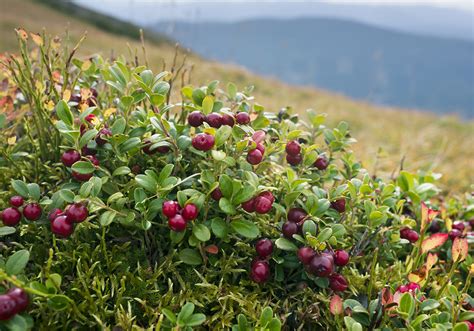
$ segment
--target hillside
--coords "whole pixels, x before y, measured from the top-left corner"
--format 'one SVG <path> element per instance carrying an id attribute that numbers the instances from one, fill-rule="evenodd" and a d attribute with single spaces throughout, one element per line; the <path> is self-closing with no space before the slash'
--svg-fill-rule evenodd
<path id="1" fill-rule="evenodd" d="M 228 63 L 238 63 L 260 74 L 272 76 L 293 84 L 319 86 L 358 99 L 380 104 L 434 111 L 438 113 L 458 113 L 465 117 L 473 118 L 474 96 L 471 91 L 474 84 L 474 68 L 472 62 L 474 51 L 474 42 L 417 35 L 392 31 L 361 23 L 333 18 L 300 18 L 287 20 L 275 19 L 256 19 L 232 23 L 205 23 L 166 22 L 155 25 L 157 31 L 168 32 L 171 37 L 205 57 Z"/>
<path id="2" fill-rule="evenodd" d="M 309 108 L 328 113 L 328 121 L 331 125 L 342 120 L 348 121 L 359 143 L 354 147 L 356 154 L 370 171 L 374 173 L 374 164 L 377 164 L 377 173 L 385 172 L 389 174 L 398 169 L 401 159 L 405 158 L 404 167 L 409 170 L 421 168 L 443 173 L 445 187 L 449 189 L 467 189 L 474 180 L 471 153 L 474 140 L 474 124 L 470 122 L 463 122 L 453 117 L 437 117 L 430 114 L 415 112 L 404 112 L 394 109 L 373 106 L 362 102 L 355 102 L 342 96 L 313 88 L 293 87 L 271 79 L 265 79 L 240 68 L 204 60 L 196 55 L 188 54 L 187 64 L 193 64 L 192 84 L 205 83 L 217 78 L 223 82 L 233 81 L 240 87 L 249 84 L 255 85 L 255 94 L 259 103 L 265 105 L 269 111 L 275 111 L 290 104 L 296 111 L 303 113 L 305 109 Z M 9 0 L 3 0 L 0 5 L 0 52 L 15 50 L 17 46 L 13 29 L 20 26 L 30 31 L 40 31 L 45 27 L 48 33 L 63 35 L 67 26 L 72 41 L 77 41 L 86 29 L 89 35 L 81 48 L 81 54 L 88 55 L 99 51 L 105 56 L 112 54 L 129 54 L 128 44 L 132 50 L 137 49 L 141 59 L 140 45 L 137 40 L 108 32 L 36 2 Z M 174 47 L 168 43 L 155 44 L 150 42 L 147 46 L 147 55 L 150 66 L 155 70 L 160 70 L 164 61 L 168 65 L 172 62 Z M 377 160 L 379 147 L 384 151 Z"/>

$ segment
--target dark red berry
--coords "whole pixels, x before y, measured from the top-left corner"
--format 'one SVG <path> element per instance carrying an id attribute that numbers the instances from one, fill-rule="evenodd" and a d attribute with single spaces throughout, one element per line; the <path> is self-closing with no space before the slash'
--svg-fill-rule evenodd
<path id="1" fill-rule="evenodd" d="M 222 197 L 223 196 L 222 192 L 218 186 L 217 188 L 212 191 L 211 194 L 212 199 L 213 199 L 217 201 L 219 201 Z"/>
<path id="2" fill-rule="evenodd" d="M 100 161 L 98 160 L 96 156 L 92 155 L 86 155 L 85 157 L 90 160 L 93 165 L 97 167 L 100 165 Z"/>
<path id="3" fill-rule="evenodd" d="M 10 205 L 13 207 L 21 207 L 23 205 L 24 201 L 23 197 L 19 196 L 14 196 L 10 198 Z"/>
<path id="4" fill-rule="evenodd" d="M 13 317 L 16 313 L 16 303 L 13 298 L 8 295 L 4 294 L 3 294 L 1 295 L 0 296 L 0 320 L 3 321 L 8 320 Z"/>
<path id="5" fill-rule="evenodd" d="M 62 210 L 58 208 L 54 208 L 53 211 L 52 209 L 48 215 L 48 220 L 51 222 L 56 218 L 62 214 L 63 214 L 63 212 Z"/>
<path id="6" fill-rule="evenodd" d="M 178 213 L 179 209 L 179 204 L 175 201 L 164 201 L 162 205 L 162 211 L 165 216 L 169 218 L 173 217 Z"/>
<path id="7" fill-rule="evenodd" d="M 102 146 L 106 144 L 107 143 L 109 138 L 108 137 L 112 136 L 112 132 L 110 129 L 106 128 L 102 128 L 98 133 L 98 134 L 95 140 L 98 146 Z"/>
<path id="8" fill-rule="evenodd" d="M 85 182 L 89 180 L 93 175 L 94 174 L 81 174 L 73 170 L 71 174 L 74 179 L 81 182 Z"/>
<path id="9" fill-rule="evenodd" d="M 298 258 L 304 265 L 308 265 L 316 254 L 316 252 L 310 247 L 301 247 L 298 251 Z"/>
<path id="10" fill-rule="evenodd" d="M 232 116 L 228 114 L 223 114 L 222 117 L 222 125 L 227 125 L 231 127 L 233 127 L 235 124 L 235 118 Z"/>
<path id="11" fill-rule="evenodd" d="M 255 199 L 253 198 L 243 203 L 242 204 L 242 208 L 246 211 L 250 213 L 255 211 Z"/>
<path id="12" fill-rule="evenodd" d="M 433 220 L 430 225 L 428 229 L 429 232 L 433 233 L 437 233 L 441 230 L 441 226 L 439 222 L 437 220 Z"/>
<path id="13" fill-rule="evenodd" d="M 334 263 L 332 255 L 326 253 L 322 253 L 314 256 L 311 260 L 308 266 L 311 273 L 319 277 L 328 277 L 333 272 L 334 268 Z"/>
<path id="14" fill-rule="evenodd" d="M 80 94 L 73 94 L 72 96 L 71 94 L 69 101 L 71 102 L 80 103 L 82 99 Z"/>
<path id="15" fill-rule="evenodd" d="M 264 191 L 259 194 L 259 196 L 264 197 L 268 199 L 273 204 L 275 200 L 273 194 L 269 191 Z"/>
<path id="16" fill-rule="evenodd" d="M 192 145 L 195 149 L 203 151 L 207 151 L 211 149 L 214 146 L 215 140 L 214 136 L 204 133 L 203 133 L 196 135 L 192 140 Z"/>
<path id="17" fill-rule="evenodd" d="M 342 275 L 338 274 L 334 274 L 329 277 L 329 282 L 330 288 L 334 291 L 344 291 L 348 288 L 348 284 L 346 279 Z"/>
<path id="18" fill-rule="evenodd" d="M 296 156 L 300 154 L 301 148 L 300 144 L 296 141 L 291 141 L 286 144 L 285 150 L 287 154 L 292 156 Z"/>
<path id="19" fill-rule="evenodd" d="M 137 174 L 139 174 L 141 171 L 141 166 L 137 164 L 136 164 L 134 165 L 133 165 L 131 169 L 132 173 Z"/>
<path id="20" fill-rule="evenodd" d="M 400 285 L 396 290 L 396 292 L 403 293 L 401 294 L 408 292 L 408 286 L 406 285 Z"/>
<path id="21" fill-rule="evenodd" d="M 344 266 L 348 264 L 349 262 L 350 257 L 348 252 L 344 250 L 340 249 L 341 250 L 336 250 L 334 253 L 334 263 L 338 266 Z"/>
<path id="22" fill-rule="evenodd" d="M 291 239 L 293 236 L 293 235 L 298 233 L 299 229 L 297 224 L 292 222 L 285 222 L 282 227 L 282 232 L 284 236 Z"/>
<path id="23" fill-rule="evenodd" d="M 73 233 L 74 229 L 73 222 L 69 221 L 67 216 L 66 215 L 62 215 L 57 217 L 50 223 L 51 231 L 56 235 L 64 238 L 68 237 Z"/>
<path id="24" fill-rule="evenodd" d="M 168 224 L 170 229 L 173 231 L 177 232 L 181 232 L 185 230 L 186 228 L 186 221 L 181 215 L 177 214 L 168 220 Z"/>
<path id="25" fill-rule="evenodd" d="M 202 112 L 198 111 L 194 111 L 188 115 L 188 122 L 190 126 L 194 127 L 198 127 L 203 124 L 203 123 L 205 120 L 205 116 Z"/>
<path id="26" fill-rule="evenodd" d="M 257 283 L 261 283 L 265 282 L 269 279 L 270 275 L 270 271 L 269 264 L 265 261 L 258 261 L 254 263 L 253 263 L 251 267 L 251 269 L 250 276 L 253 281 Z"/>
<path id="27" fill-rule="evenodd" d="M 17 287 L 12 287 L 7 293 L 7 295 L 11 297 L 14 301 L 16 306 L 15 313 L 19 313 L 24 311 L 28 306 L 29 302 L 29 298 L 26 292 L 22 289 Z"/>
<path id="28" fill-rule="evenodd" d="M 90 114 L 85 117 L 85 121 L 89 122 L 87 123 L 92 123 L 93 121 L 96 117 L 94 114 Z"/>
<path id="29" fill-rule="evenodd" d="M 39 204 L 35 203 L 28 203 L 23 209 L 23 215 L 27 220 L 34 221 L 38 220 L 41 216 L 42 212 L 42 210 Z"/>
<path id="30" fill-rule="evenodd" d="M 287 219 L 289 222 L 298 223 L 302 221 L 307 215 L 306 211 L 304 209 L 300 208 L 291 208 L 288 213 L 287 218 Z"/>
<path id="31" fill-rule="evenodd" d="M 75 203 L 73 204 L 68 206 L 65 211 L 65 214 L 70 222 L 78 223 L 82 222 L 87 219 L 88 215 L 89 215 L 87 207 L 84 204 L 80 203 Z"/>
<path id="32" fill-rule="evenodd" d="M 161 154 L 165 154 L 169 152 L 170 151 L 170 147 L 168 146 L 160 146 L 156 148 L 156 151 L 160 153 Z"/>
<path id="33" fill-rule="evenodd" d="M 262 196 L 259 196 L 255 198 L 255 202 L 254 207 L 255 205 L 255 211 L 260 214 L 264 214 L 269 212 L 271 210 L 272 206 L 272 202 L 268 199 L 267 198 Z"/>
<path id="34" fill-rule="evenodd" d="M 198 217 L 199 211 L 197 206 L 191 203 L 190 203 L 186 205 L 185 205 L 181 213 L 183 217 L 186 221 L 190 221 L 195 219 Z"/>
<path id="35" fill-rule="evenodd" d="M 215 128 L 219 128 L 221 127 L 223 123 L 223 119 L 221 115 L 216 113 L 211 113 L 206 116 L 206 121 L 211 127 Z"/>
<path id="36" fill-rule="evenodd" d="M 81 150 L 82 155 L 86 156 L 87 155 L 95 155 L 97 154 L 97 150 L 89 148 L 86 146 L 84 146 Z"/>
<path id="37" fill-rule="evenodd" d="M 296 166 L 301 163 L 303 159 L 301 154 L 293 155 L 287 154 L 286 157 L 287 162 L 291 165 L 294 166 Z"/>
<path id="38" fill-rule="evenodd" d="M 67 167 L 71 167 L 73 164 L 81 159 L 81 156 L 79 152 L 75 150 L 71 149 L 66 151 L 62 154 L 62 155 L 61 159 L 63 164 Z"/>
<path id="39" fill-rule="evenodd" d="M 14 226 L 18 224 L 20 222 L 21 218 L 21 214 L 16 207 L 9 207 L 4 210 L 1 215 L 2 220 L 4 225 L 7 226 Z"/>
<path id="40" fill-rule="evenodd" d="M 320 170 L 324 170 L 328 167 L 329 163 L 328 159 L 323 155 L 318 157 L 313 165 Z"/>
<path id="41" fill-rule="evenodd" d="M 265 148 L 264 145 L 259 142 L 257 143 L 256 144 L 256 149 L 260 151 L 262 155 L 263 156 L 265 152 Z"/>
<path id="42" fill-rule="evenodd" d="M 242 112 L 240 112 L 236 114 L 236 120 L 238 124 L 242 124 L 241 125 L 250 123 L 250 117 L 248 113 Z"/>
<path id="43" fill-rule="evenodd" d="M 462 221 L 455 221 L 452 226 L 452 229 L 456 229 L 460 231 L 461 232 L 463 232 L 465 228 L 464 222 Z"/>
<path id="44" fill-rule="evenodd" d="M 415 231 L 411 229 L 402 229 L 400 232 L 401 237 L 411 242 L 412 243 L 416 242 L 419 238 L 419 234 Z"/>
<path id="45" fill-rule="evenodd" d="M 148 155 L 152 155 L 156 153 L 157 151 L 157 149 L 155 148 L 151 148 L 153 144 L 149 139 L 147 139 L 143 141 L 144 144 L 142 148 L 144 153 Z"/>
<path id="46" fill-rule="evenodd" d="M 247 162 L 253 165 L 257 165 L 258 164 L 262 161 L 263 157 L 263 156 L 260 150 L 256 149 L 252 149 L 254 150 L 249 151 L 247 155 Z"/>
<path id="47" fill-rule="evenodd" d="M 272 254 L 273 250 L 273 244 L 271 240 L 266 238 L 261 238 L 263 239 L 258 240 L 255 247 L 256 249 L 257 254 L 262 258 L 266 258 Z"/>
<path id="48" fill-rule="evenodd" d="M 449 233 L 449 235 L 450 239 L 454 241 L 455 238 L 460 237 L 462 236 L 462 232 L 457 229 L 452 229 Z"/>
<path id="49" fill-rule="evenodd" d="M 345 198 L 340 198 L 332 202 L 331 203 L 331 207 L 340 213 L 346 212 L 345 211 L 346 202 Z"/>

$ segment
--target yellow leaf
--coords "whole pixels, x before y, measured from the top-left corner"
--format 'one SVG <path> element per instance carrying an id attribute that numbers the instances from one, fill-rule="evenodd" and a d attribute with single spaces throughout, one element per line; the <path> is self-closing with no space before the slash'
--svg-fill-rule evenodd
<path id="1" fill-rule="evenodd" d="M 7 140 L 8 145 L 13 145 L 15 144 L 17 139 L 16 136 L 11 136 L 13 137 L 9 137 Z"/>
<path id="2" fill-rule="evenodd" d="M 63 92 L 63 96 L 62 99 L 67 102 L 70 100 L 71 95 L 71 91 L 67 89 Z"/>
<path id="3" fill-rule="evenodd" d="M 45 102 L 45 107 L 47 110 L 52 111 L 54 110 L 55 106 L 54 102 L 51 100 L 49 101 L 46 103 Z"/>
<path id="4" fill-rule="evenodd" d="M 426 265 L 427 271 L 428 273 L 437 262 L 438 260 L 438 256 L 436 254 L 432 253 L 428 253 Z"/>
<path id="5" fill-rule="evenodd" d="M 28 35 L 26 31 L 25 30 L 21 28 L 19 28 L 15 29 L 15 30 L 20 38 L 25 41 L 28 39 Z"/>
<path id="6" fill-rule="evenodd" d="M 432 249 L 436 248 L 443 245 L 447 240 L 449 236 L 447 233 L 435 233 L 428 238 L 423 241 L 421 246 L 422 252 L 423 253 L 425 253 Z"/>
<path id="7" fill-rule="evenodd" d="M 90 67 L 92 63 L 90 63 L 92 62 L 88 60 L 86 61 L 82 64 L 81 69 L 83 71 L 87 71 Z"/>
<path id="8" fill-rule="evenodd" d="M 116 113 L 117 109 L 115 108 L 109 108 L 104 111 L 104 116 L 105 118 L 109 118 L 111 115 Z"/>
<path id="9" fill-rule="evenodd" d="M 34 43 L 38 46 L 43 46 L 44 42 L 43 44 L 43 40 L 42 38 L 39 34 L 35 33 L 30 33 L 30 35 Z"/>
<path id="10" fill-rule="evenodd" d="M 466 238 L 461 238 L 457 237 L 454 241 L 452 247 L 452 256 L 453 260 L 458 262 L 462 261 L 467 258 L 468 252 L 468 242 Z"/>

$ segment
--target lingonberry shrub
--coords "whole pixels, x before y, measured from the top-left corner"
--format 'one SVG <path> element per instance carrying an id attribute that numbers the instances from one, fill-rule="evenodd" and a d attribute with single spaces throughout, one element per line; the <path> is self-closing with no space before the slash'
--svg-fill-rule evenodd
<path id="1" fill-rule="evenodd" d="M 64 52 L 59 40 L 19 30 L 20 54 L 1 60 L 3 93 L 14 101 L 12 114 L 29 114 L 25 117 L 6 116 L 0 111 L 1 140 L 6 141 L 15 136 L 15 144 L 0 144 L 2 245 L 0 260 L 0 329 L 88 329 L 105 328 L 129 329 L 190 328 L 200 325 L 204 329 L 229 329 L 234 325 L 244 325 L 244 316 L 263 329 L 279 330 L 281 322 L 287 329 L 317 330 L 322 329 L 462 329 L 472 317 L 472 254 L 474 207 L 474 196 L 442 197 L 436 185 L 436 175 L 425 172 L 416 175 L 400 169 L 390 176 L 372 174 L 359 163 L 351 148 L 354 141 L 346 121 L 331 127 L 322 113 L 284 108 L 276 115 L 254 100 L 251 87 L 240 90 L 232 83 L 224 85 L 215 80 L 201 86 L 183 85 L 191 69 L 184 64 L 162 73 L 153 72 L 137 58 L 120 57 L 112 61 L 97 55 L 83 58 Z M 268 311 L 269 303 L 281 321 Z"/>

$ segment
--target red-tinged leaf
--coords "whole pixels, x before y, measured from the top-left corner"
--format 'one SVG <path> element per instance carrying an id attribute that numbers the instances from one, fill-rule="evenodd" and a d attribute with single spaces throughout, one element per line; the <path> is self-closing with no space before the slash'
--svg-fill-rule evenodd
<path id="1" fill-rule="evenodd" d="M 385 306 L 392 303 L 394 298 L 389 287 L 384 287 L 382 290 L 382 305 Z"/>
<path id="2" fill-rule="evenodd" d="M 205 251 L 210 254 L 214 254 L 212 255 L 218 254 L 219 249 L 218 246 L 214 245 L 210 245 L 205 247 Z"/>
<path id="3" fill-rule="evenodd" d="M 437 263 L 438 259 L 438 258 L 437 254 L 433 253 L 428 253 L 426 265 L 427 273 L 431 270 L 433 266 Z"/>
<path id="4" fill-rule="evenodd" d="M 426 278 L 427 274 L 426 266 L 422 266 L 419 270 L 414 271 L 408 275 L 408 280 L 411 282 L 418 283 L 418 284 L 420 283 Z"/>
<path id="5" fill-rule="evenodd" d="M 446 233 L 435 233 L 428 238 L 423 241 L 421 246 L 422 252 L 423 253 L 425 253 L 433 249 L 443 245 L 447 240 L 450 236 Z"/>
<path id="6" fill-rule="evenodd" d="M 341 297 L 337 295 L 335 295 L 331 298 L 330 303 L 330 312 L 334 315 L 339 315 L 343 313 L 343 302 Z"/>
<path id="7" fill-rule="evenodd" d="M 423 202 L 421 202 L 421 229 L 424 230 L 429 223 L 439 214 L 439 212 L 429 208 L 429 207 L 425 206 L 427 205 Z"/>
<path id="8" fill-rule="evenodd" d="M 461 238 L 457 237 L 454 241 L 452 247 L 452 257 L 454 261 L 462 261 L 467 258 L 468 252 L 468 242 L 466 238 Z"/>
<path id="9" fill-rule="evenodd" d="M 265 132 L 261 130 L 257 130 L 252 136 L 252 140 L 258 143 L 262 142 L 265 138 Z"/>

